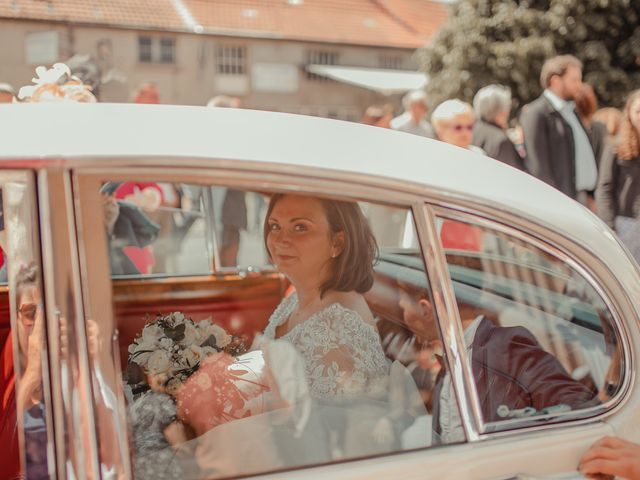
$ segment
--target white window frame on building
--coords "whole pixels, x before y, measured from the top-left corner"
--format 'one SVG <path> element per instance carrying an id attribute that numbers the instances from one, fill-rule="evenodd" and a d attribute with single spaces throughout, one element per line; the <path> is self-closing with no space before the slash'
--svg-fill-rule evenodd
<path id="1" fill-rule="evenodd" d="M 339 65 L 339 52 L 328 50 L 314 50 L 316 49 L 307 51 L 307 65 Z M 311 81 L 326 82 L 331 81 L 330 79 L 324 76 L 315 74 L 308 71 L 306 73 L 306 78 Z"/>
<path id="2" fill-rule="evenodd" d="M 47 30 L 27 33 L 25 41 L 25 54 L 26 60 L 29 65 L 35 65 L 50 64 L 60 60 L 60 33 L 54 30 Z"/>
<path id="3" fill-rule="evenodd" d="M 176 38 L 168 36 L 138 35 L 138 63 L 150 64 L 154 63 L 159 64 L 176 64 Z"/>
<path id="4" fill-rule="evenodd" d="M 378 58 L 378 67 L 384 69 L 401 70 L 405 69 L 405 64 L 404 59 L 401 55 L 387 54 L 381 54 Z"/>
<path id="5" fill-rule="evenodd" d="M 222 44 L 215 47 L 215 63 L 216 73 L 219 75 L 223 75 L 236 76 L 247 75 L 248 71 L 247 52 L 248 54 L 246 45 L 232 44 Z"/>

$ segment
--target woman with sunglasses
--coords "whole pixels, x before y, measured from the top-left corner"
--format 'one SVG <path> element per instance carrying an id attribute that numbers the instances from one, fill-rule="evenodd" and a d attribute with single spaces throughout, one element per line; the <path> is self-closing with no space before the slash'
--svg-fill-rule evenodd
<path id="1" fill-rule="evenodd" d="M 41 353 L 44 340 L 44 329 L 40 294 L 37 284 L 37 268 L 33 263 L 21 268 L 16 277 L 16 289 L 17 323 L 20 362 L 24 372 L 21 379 L 18 402 L 26 410 L 41 402 L 42 396 L 42 388 Z"/>
<path id="2" fill-rule="evenodd" d="M 38 268 L 33 262 L 20 268 L 15 278 L 15 295 L 17 310 L 15 326 L 18 342 L 18 356 L 19 362 L 15 372 L 22 372 L 17 385 L 15 377 L 10 333 L 3 351 L 2 365 L 3 369 L 1 417 L 0 422 L 0 443 L 5 448 L 3 460 L 0 464 L 0 478 L 23 478 L 23 474 L 30 478 L 48 478 L 46 453 L 47 435 L 44 419 L 44 407 L 42 401 L 42 362 L 41 355 L 45 339 L 44 332 L 44 324 L 38 280 Z M 27 472 L 21 472 L 17 427 L 18 419 L 24 425 L 25 443 L 29 445 L 25 450 L 27 457 Z"/>
<path id="3" fill-rule="evenodd" d="M 482 149 L 476 146 L 472 145 L 473 132 L 475 119 L 471 105 L 455 98 L 443 102 L 436 107 L 432 114 L 431 121 L 439 140 L 450 144 L 482 154 L 486 154 Z"/>

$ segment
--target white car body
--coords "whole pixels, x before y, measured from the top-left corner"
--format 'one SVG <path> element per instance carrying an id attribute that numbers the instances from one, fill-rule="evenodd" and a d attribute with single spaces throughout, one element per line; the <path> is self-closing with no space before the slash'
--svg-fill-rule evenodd
<path id="1" fill-rule="evenodd" d="M 25 104 L 0 106 L 1 143 L 0 170 L 36 170 L 40 189 L 51 176 L 67 172 L 146 171 L 155 169 L 164 173 L 190 171 L 192 176 L 220 170 L 225 179 L 268 183 L 284 174 L 313 191 L 416 205 L 420 198 L 431 205 L 469 213 L 505 224 L 551 244 L 574 268 L 595 280 L 620 322 L 624 347 L 626 376 L 623 392 L 596 417 L 569 419 L 563 423 L 528 427 L 513 431 L 494 433 L 467 431 L 469 442 L 442 448 L 419 450 L 265 475 L 265 478 L 321 478 L 344 479 L 396 478 L 409 479 L 429 478 L 450 479 L 574 478 L 579 459 L 593 442 L 606 435 L 616 435 L 640 443 L 640 386 L 637 381 L 640 346 L 640 273 L 636 264 L 614 235 L 594 214 L 541 181 L 491 159 L 436 141 L 389 130 L 336 121 L 293 115 L 242 110 L 151 105 Z M 60 278 L 54 271 L 66 256 L 48 252 L 60 231 L 45 232 L 47 225 L 54 225 L 57 205 L 48 205 L 44 189 L 40 201 L 40 226 L 43 236 L 43 255 L 47 298 L 54 296 L 51 283 Z M 67 273 L 80 286 L 77 264 Z M 460 330 L 452 329 L 450 339 L 460 339 Z M 473 419 L 473 404 L 467 398 L 466 405 Z M 460 372 L 461 382 L 469 372 Z M 66 461 L 57 457 L 58 467 Z M 77 239 L 82 245 L 84 232 Z"/>

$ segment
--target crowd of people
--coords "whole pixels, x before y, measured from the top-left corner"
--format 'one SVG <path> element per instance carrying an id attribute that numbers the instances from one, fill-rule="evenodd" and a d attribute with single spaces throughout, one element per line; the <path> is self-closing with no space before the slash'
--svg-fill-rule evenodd
<path id="1" fill-rule="evenodd" d="M 598 108 L 597 98 L 592 87 L 582 79 L 582 62 L 572 55 L 560 55 L 548 59 L 541 68 L 540 81 L 543 92 L 538 98 L 523 106 L 518 116 L 511 116 L 512 99 L 510 90 L 505 86 L 494 84 L 483 87 L 476 93 L 472 105 L 459 99 L 449 99 L 435 106 L 427 122 L 428 100 L 423 91 L 411 91 L 403 99 L 404 113 L 388 121 L 390 106 L 372 106 L 367 110 L 363 123 L 390 128 L 438 140 L 481 153 L 535 176 L 591 209 L 613 228 L 635 257 L 640 260 L 640 132 L 640 90 L 631 92 L 622 111 L 612 107 Z"/>
<path id="2" fill-rule="evenodd" d="M 462 148 L 481 153 L 534 176 L 571 197 L 596 213 L 614 230 L 636 259 L 640 262 L 640 90 L 629 92 L 623 111 L 610 107 L 599 109 L 594 89 L 582 80 L 582 63 L 574 56 L 562 55 L 547 59 L 542 68 L 539 81 L 544 91 L 538 98 L 522 107 L 520 114 L 510 120 L 512 102 L 510 89 L 496 84 L 483 87 L 476 94 L 471 105 L 459 99 L 448 99 L 436 106 L 428 123 L 425 118 L 428 108 L 427 98 L 423 91 L 410 92 L 403 99 L 404 113 L 387 123 L 383 117 L 378 121 L 371 121 L 371 115 L 364 117 L 363 123 L 390 128 L 442 141 Z M 579 471 L 588 476 L 599 474 L 616 475 L 625 478 L 640 478 L 640 446 L 615 437 L 606 437 L 593 445 L 580 461 Z M 390 107 L 372 106 L 366 112 L 388 112 Z"/>

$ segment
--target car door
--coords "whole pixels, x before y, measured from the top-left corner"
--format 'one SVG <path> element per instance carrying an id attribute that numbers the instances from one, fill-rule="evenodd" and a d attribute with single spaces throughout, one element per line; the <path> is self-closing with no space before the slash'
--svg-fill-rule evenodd
<path id="1" fill-rule="evenodd" d="M 463 330 L 456 300 L 456 286 L 465 283 L 473 299 L 484 291 L 468 279 L 474 277 L 473 270 L 449 274 L 453 259 L 441 241 L 442 228 L 437 218 L 451 215 L 424 206 L 424 198 L 381 181 L 371 183 L 355 175 L 318 180 L 302 172 L 282 173 L 277 166 L 230 171 L 218 162 L 183 159 L 184 168 L 167 171 L 168 160 L 156 159 L 158 167 L 124 168 L 114 172 L 97 163 L 76 171 L 74 178 L 75 207 L 79 231 L 80 269 L 84 293 L 85 318 L 95 321 L 104 339 L 102 353 L 89 361 L 94 383 L 94 405 L 107 404 L 105 392 L 112 391 L 114 400 L 108 408 L 111 421 L 99 422 L 98 445 L 108 441 L 108 435 L 119 438 L 134 460 L 132 469 L 154 467 L 145 461 L 139 444 L 124 441 L 126 431 L 138 421 L 130 417 L 134 397 L 128 397 L 119 389 L 130 362 L 131 347 L 158 312 L 165 317 L 175 298 L 187 298 L 200 287 L 185 282 L 178 289 L 154 287 L 155 278 L 137 278 L 137 284 L 126 285 L 127 279 L 112 277 L 109 256 L 109 244 L 102 215 L 101 189 L 110 181 L 163 182 L 231 189 L 268 198 L 279 192 L 358 203 L 371 226 L 382 257 L 410 254 L 414 268 L 408 279 L 406 267 L 392 267 L 384 279 L 379 275 L 367 297 L 389 363 L 396 366 L 397 378 L 405 379 L 400 390 L 391 389 L 377 406 L 378 416 L 364 414 L 374 410 L 325 408 L 320 415 L 312 407 L 311 411 L 320 435 L 295 436 L 290 422 L 279 423 L 270 415 L 249 414 L 242 420 L 206 426 L 194 419 L 197 443 L 182 473 L 188 478 L 202 478 L 203 463 L 209 468 L 207 477 L 271 474 L 275 478 L 295 478 L 304 471 L 305 476 L 351 478 L 374 475 L 383 478 L 507 478 L 522 474 L 545 476 L 575 470 L 579 456 L 595 440 L 612 429 L 600 421 L 606 410 L 616 409 L 627 388 L 630 375 L 624 374 L 620 392 L 609 405 L 565 413 L 492 426 L 483 417 L 471 369 L 467 365 Z M 400 286 L 417 280 L 433 310 L 446 367 L 451 373 L 450 404 L 460 417 L 463 436 L 450 442 L 433 443 L 431 426 L 417 422 L 430 415 L 428 403 L 405 401 L 398 410 L 397 398 L 425 400 L 410 367 L 416 358 L 404 357 L 408 350 L 420 351 L 418 337 L 397 313 Z M 592 285 L 611 313 L 611 322 L 628 366 L 625 334 L 619 324 L 618 305 L 590 274 L 585 284 Z M 229 271 L 227 288 L 250 289 L 252 278 L 265 278 L 254 265 L 244 270 L 234 266 Z M 192 320 L 199 325 L 211 312 L 213 324 L 229 313 L 229 322 L 218 322 L 223 329 L 232 330 L 236 316 L 216 300 Z M 241 235 L 240 252 L 265 255 L 263 231 L 259 228 L 250 235 Z M 132 312 L 128 317 L 118 305 L 117 297 L 127 295 L 134 300 L 146 298 L 158 303 L 139 304 L 157 310 Z M 251 312 L 251 294 L 236 296 L 235 313 Z M 137 315 L 137 324 L 126 340 L 117 335 Z M 103 451 L 99 462 L 112 468 L 129 468 L 113 462 Z M 376 438 L 393 438 L 386 446 L 362 447 Z M 201 280 L 209 289 L 223 278 L 219 274 Z M 534 247 L 548 253 L 553 248 L 536 239 Z M 275 368 L 286 372 L 292 364 L 285 359 Z M 263 311 L 261 321 L 251 327 L 256 331 L 269 320 Z M 345 443 L 345 438 L 367 438 L 367 442 Z M 561 254 L 562 265 L 574 266 L 574 261 Z M 432 381 L 441 365 L 431 361 Z M 534 461 L 532 450 L 546 458 L 544 463 Z M 208 456 L 196 458 L 205 444 Z M 276 274 L 279 282 L 286 287 L 285 279 Z M 433 395 L 434 384 L 424 390 Z M 283 287 L 277 296 L 288 295 Z M 424 413 L 412 417 L 410 410 Z"/>

